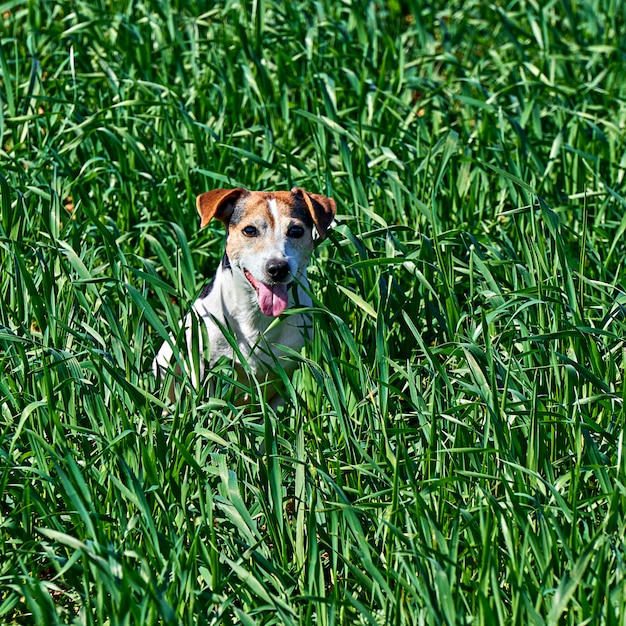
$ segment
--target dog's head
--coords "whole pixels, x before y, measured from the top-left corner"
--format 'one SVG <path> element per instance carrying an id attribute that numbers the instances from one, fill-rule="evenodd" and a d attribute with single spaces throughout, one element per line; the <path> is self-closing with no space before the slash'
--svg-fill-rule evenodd
<path id="1" fill-rule="evenodd" d="M 233 271 L 242 273 L 256 294 L 260 310 L 267 316 L 278 316 L 286 309 L 288 301 L 288 290 L 295 278 L 304 275 L 314 243 L 313 226 L 319 239 L 324 237 L 334 217 L 336 209 L 334 200 L 323 195 L 313 194 L 297 187 L 289 191 L 270 192 L 250 191 L 244 188 L 231 189 L 218 189 L 201 194 L 196 200 L 203 228 L 215 217 L 225 223 L 228 229 L 226 253 Z"/>

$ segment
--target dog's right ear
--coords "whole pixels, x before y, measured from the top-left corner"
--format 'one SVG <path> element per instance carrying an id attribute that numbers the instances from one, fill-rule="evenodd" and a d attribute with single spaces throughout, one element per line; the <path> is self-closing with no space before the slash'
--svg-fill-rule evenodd
<path id="1" fill-rule="evenodd" d="M 201 219 L 201 228 L 204 228 L 210 221 L 214 217 L 227 224 L 234 209 L 235 204 L 243 195 L 248 193 L 247 189 L 242 187 L 233 189 L 216 189 L 199 195 L 196 200 L 197 209 Z"/>

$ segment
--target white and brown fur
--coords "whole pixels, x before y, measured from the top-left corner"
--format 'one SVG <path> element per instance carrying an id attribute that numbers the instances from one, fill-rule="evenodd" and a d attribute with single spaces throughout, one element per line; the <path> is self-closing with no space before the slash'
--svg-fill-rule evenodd
<path id="1" fill-rule="evenodd" d="M 239 380 L 246 380 L 246 370 L 261 382 L 271 377 L 277 361 L 289 374 L 295 367 L 294 361 L 286 358 L 280 346 L 286 346 L 297 351 L 303 347 L 309 323 L 306 314 L 299 312 L 279 317 L 285 308 L 293 305 L 310 306 L 306 271 L 314 244 L 314 231 L 319 239 L 324 238 L 335 214 L 335 202 L 330 198 L 294 187 L 291 191 L 263 192 L 238 189 L 218 189 L 201 194 L 196 200 L 202 228 L 216 217 L 227 226 L 227 239 L 224 257 L 213 279 L 203 290 L 193 306 L 193 313 L 205 324 L 208 346 L 203 345 L 201 334 L 192 332 L 191 316 L 186 319 L 186 342 L 189 361 L 184 367 L 189 371 L 192 351 L 190 345 L 196 335 L 200 351 L 210 369 L 222 356 L 233 359 Z M 164 342 L 154 361 L 155 372 L 163 374 L 172 363 L 174 339 Z M 195 387 L 200 386 L 205 376 L 205 364 L 200 362 L 199 371 L 190 371 Z M 234 339 L 248 366 L 242 367 L 223 329 Z M 273 388 L 265 394 L 267 399 L 276 394 Z"/>

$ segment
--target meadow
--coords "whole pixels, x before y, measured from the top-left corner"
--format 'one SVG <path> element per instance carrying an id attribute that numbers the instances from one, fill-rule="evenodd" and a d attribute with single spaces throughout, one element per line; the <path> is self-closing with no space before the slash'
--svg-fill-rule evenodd
<path id="1" fill-rule="evenodd" d="M 626 4 L 618 0 L 419 0 L 209 1 L 199 0 L 0 0 L 0 624 L 35 624 L 531 625 L 625 624 L 626 618 L 626 444 L 624 440 L 626 344 Z M 314 332 L 294 377 L 284 376 L 285 405 L 275 411 L 260 400 L 262 389 L 250 384 L 248 405 L 239 406 L 231 364 L 223 362 L 199 390 L 182 374 L 174 404 L 150 371 L 155 351 L 191 305 L 221 259 L 224 231 L 219 223 L 200 231 L 194 196 L 212 188 L 288 189 L 295 185 L 336 199 L 337 224 L 317 249 L 310 270 Z"/>

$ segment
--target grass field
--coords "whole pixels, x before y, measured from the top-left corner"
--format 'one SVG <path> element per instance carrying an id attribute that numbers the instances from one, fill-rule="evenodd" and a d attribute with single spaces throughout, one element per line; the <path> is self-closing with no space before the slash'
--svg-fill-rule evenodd
<path id="1" fill-rule="evenodd" d="M 548 624 L 624 624 L 626 620 L 626 443 L 624 439 L 626 345 L 626 4 L 618 0 L 313 1 L 81 0 L 0 1 L 0 624 L 314 624 L 325 625 Z M 276 412 L 258 401 L 260 391 L 252 384 L 250 407 L 237 407 L 229 363 L 210 374 L 215 396 L 180 381 L 178 402 L 167 410 L 167 390 L 155 383 L 149 367 L 155 351 L 193 301 L 222 256 L 223 229 L 217 224 L 199 232 L 194 195 L 216 187 L 241 185 L 261 189 L 302 187 L 337 199 L 338 224 L 319 248 L 311 268 L 315 332 L 295 377 L 286 380 L 286 406 Z"/>

